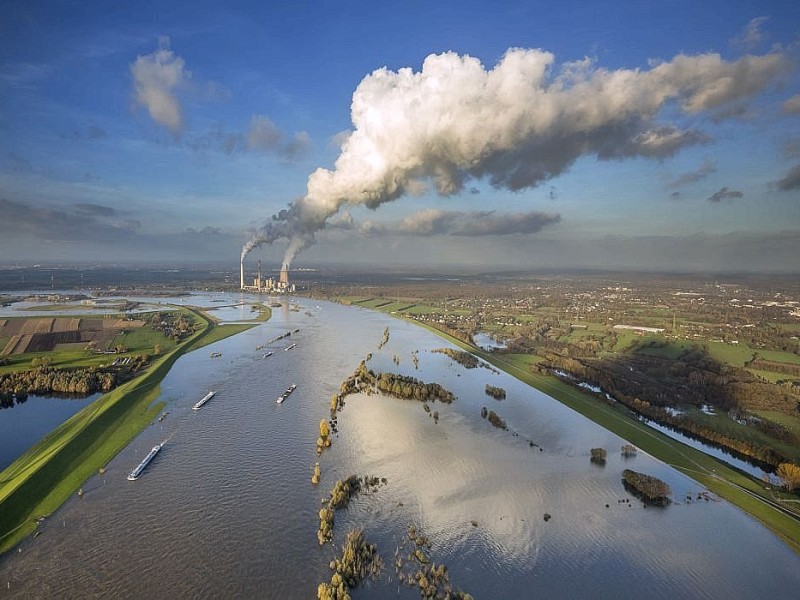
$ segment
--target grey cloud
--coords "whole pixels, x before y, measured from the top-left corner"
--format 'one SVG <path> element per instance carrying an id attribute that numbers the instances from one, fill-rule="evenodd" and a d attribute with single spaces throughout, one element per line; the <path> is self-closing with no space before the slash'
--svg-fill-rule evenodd
<path id="1" fill-rule="evenodd" d="M 677 191 L 675 191 L 670 194 L 670 198 L 675 199 L 680 199 L 681 197 L 681 193 Z"/>
<path id="2" fill-rule="evenodd" d="M 185 68 L 185 61 L 170 50 L 168 38 L 162 38 L 159 49 L 150 54 L 138 57 L 129 69 L 133 79 L 136 103 L 144 107 L 155 122 L 169 129 L 174 135 L 181 131 L 183 124 L 182 110 L 177 93 L 191 76 L 191 72 Z"/>
<path id="3" fill-rule="evenodd" d="M 329 227 L 333 229 L 347 230 L 351 230 L 355 228 L 356 224 L 354 219 L 349 211 L 343 211 L 330 219 L 328 223 Z"/>
<path id="4" fill-rule="evenodd" d="M 784 177 L 775 183 L 779 191 L 788 191 L 798 189 L 800 189 L 800 164 L 793 166 Z"/>
<path id="5" fill-rule="evenodd" d="M 244 146 L 244 139 L 242 134 L 234 132 L 227 132 L 221 124 L 215 124 L 203 135 L 194 136 L 185 143 L 191 149 L 198 152 L 207 151 L 220 151 L 230 155 L 231 154 Z"/>
<path id="6" fill-rule="evenodd" d="M 604 148 L 597 154 L 601 158 L 628 157 L 642 156 L 648 158 L 662 159 L 673 155 L 683 148 L 689 146 L 710 143 L 711 137 L 704 133 L 696 130 L 681 130 L 668 126 L 664 126 L 639 133 L 622 144 L 613 144 L 608 148 Z"/>
<path id="7" fill-rule="evenodd" d="M 282 153 L 285 157 L 291 160 L 297 160 L 306 156 L 312 147 L 310 135 L 306 132 L 302 131 L 295 134 L 290 142 L 283 148 Z"/>
<path id="8" fill-rule="evenodd" d="M 206 226 L 198 230 L 189 226 L 184 233 L 194 236 L 217 236 L 223 234 L 223 230 L 219 227 L 210 226 Z"/>
<path id="9" fill-rule="evenodd" d="M 723 200 L 729 200 L 735 198 L 740 198 L 744 196 L 744 192 L 733 190 L 731 190 L 727 187 L 722 187 L 722 188 L 710 196 L 707 200 L 713 203 L 719 203 Z"/>
<path id="10" fill-rule="evenodd" d="M 784 142 L 781 149 L 783 155 L 787 158 L 800 158 L 800 138 L 793 138 Z"/>
<path id="11" fill-rule="evenodd" d="M 249 128 L 246 135 L 247 141 L 247 147 L 252 150 L 258 150 L 264 152 L 273 151 L 279 146 L 282 136 L 280 132 L 273 122 L 268 117 L 256 114 L 252 116 Z"/>
<path id="12" fill-rule="evenodd" d="M 732 44 L 743 48 L 747 50 L 751 50 L 764 40 L 766 35 L 761 27 L 769 20 L 769 16 L 760 16 L 750 20 L 740 33 L 735 37 L 730 40 Z"/>
<path id="13" fill-rule="evenodd" d="M 560 222 L 560 214 L 552 214 L 535 211 L 510 213 L 499 213 L 495 211 L 448 211 L 436 209 L 427 209 L 411 214 L 398 222 L 388 223 L 376 223 L 368 220 L 358 226 L 349 215 L 344 221 L 337 218 L 331 225 L 341 229 L 356 229 L 363 234 L 381 234 L 388 233 L 404 235 L 424 236 L 443 235 L 472 237 L 481 236 L 505 236 L 519 234 L 531 234 L 539 232 L 545 227 Z"/>
<path id="14" fill-rule="evenodd" d="M 39 207 L 24 203 L 0 199 L 0 232 L 3 236 L 16 237 L 26 234 L 40 240 L 54 240 L 88 242 L 102 242 L 117 241 L 133 234 L 141 225 L 138 221 L 131 219 L 120 222 L 108 221 L 107 217 L 112 216 L 105 207 L 86 203 L 75 205 L 71 208 Z"/>
<path id="15" fill-rule="evenodd" d="M 263 115 L 254 114 L 251 118 L 250 124 L 246 136 L 246 149 L 267 153 L 275 152 L 284 158 L 291 161 L 300 159 L 307 155 L 312 146 L 311 139 L 308 133 L 304 131 L 296 133 L 288 143 L 282 144 L 283 134 L 271 119 Z"/>
<path id="16" fill-rule="evenodd" d="M 796 114 L 800 114 L 800 93 L 786 100 L 782 105 L 782 109 L 784 113 L 793 115 Z"/>
<path id="17" fill-rule="evenodd" d="M 118 213 L 114 208 L 102 205 L 91 203 L 77 203 L 73 205 L 78 214 L 86 216 L 95 216 L 110 217 L 114 216 Z"/>
<path id="18" fill-rule="evenodd" d="M 728 119 L 732 119 L 736 118 L 743 119 L 750 117 L 752 114 L 750 108 L 745 104 L 731 104 L 733 105 L 723 107 L 715 110 L 712 113 L 711 118 L 713 122 L 718 123 Z"/>
<path id="19" fill-rule="evenodd" d="M 685 185 L 699 181 L 705 178 L 710 174 L 716 172 L 717 169 L 714 161 L 708 158 L 706 158 L 700 167 L 696 170 L 684 173 L 678 176 L 674 179 L 667 183 L 667 187 L 672 188 L 681 187 Z"/>

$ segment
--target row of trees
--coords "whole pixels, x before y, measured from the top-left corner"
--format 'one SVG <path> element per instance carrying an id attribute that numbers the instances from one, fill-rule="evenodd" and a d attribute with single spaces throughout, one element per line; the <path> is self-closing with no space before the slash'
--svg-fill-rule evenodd
<path id="1" fill-rule="evenodd" d="M 396 397 L 406 399 L 412 399 L 424 402 L 427 401 L 438 401 L 446 403 L 451 403 L 455 398 L 454 394 L 437 383 L 425 383 L 412 377 L 384 372 L 378 376 L 377 387 L 383 393 Z"/>
<path id="2" fill-rule="evenodd" d="M 786 457 L 774 447 L 744 437 L 745 431 L 742 431 L 742 437 L 734 437 L 729 433 L 722 433 L 707 425 L 699 423 L 686 416 L 669 411 L 665 408 L 678 403 L 701 403 L 704 397 L 696 398 L 691 402 L 692 396 L 678 384 L 670 391 L 663 382 L 651 381 L 651 385 L 640 384 L 641 371 L 637 371 L 638 375 L 629 378 L 624 376 L 612 377 L 608 371 L 573 359 L 569 359 L 555 355 L 548 355 L 547 360 L 539 365 L 538 369 L 542 372 L 550 374 L 555 370 L 564 370 L 579 379 L 570 381 L 576 385 L 581 381 L 597 386 L 637 413 L 645 417 L 707 443 L 718 446 L 737 455 L 774 467 L 786 461 Z M 697 383 L 703 385 L 714 385 L 698 377 Z M 794 435 L 786 430 L 789 437 Z M 782 427 L 774 423 L 776 428 Z"/>
<path id="3" fill-rule="evenodd" d="M 91 368 L 66 370 L 42 366 L 30 370 L 11 373 L 0 376 L 0 392 L 11 393 L 43 394 L 60 393 L 88 395 L 97 391 L 109 391 L 117 384 L 115 372 Z"/>

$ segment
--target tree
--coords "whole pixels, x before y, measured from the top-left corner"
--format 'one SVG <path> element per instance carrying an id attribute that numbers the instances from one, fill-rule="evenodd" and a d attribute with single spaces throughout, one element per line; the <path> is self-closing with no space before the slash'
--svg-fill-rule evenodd
<path id="1" fill-rule="evenodd" d="M 776 471 L 776 475 L 783 481 L 787 491 L 792 491 L 795 489 L 800 488 L 800 466 L 786 462 L 779 465 Z"/>

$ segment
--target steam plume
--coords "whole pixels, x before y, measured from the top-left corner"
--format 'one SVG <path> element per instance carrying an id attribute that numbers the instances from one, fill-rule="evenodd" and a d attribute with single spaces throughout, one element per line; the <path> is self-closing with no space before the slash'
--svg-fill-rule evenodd
<path id="1" fill-rule="evenodd" d="M 749 55 L 727 63 L 718 54 L 680 55 L 667 62 L 652 65 L 649 70 L 623 69 L 611 71 L 597 67 L 591 60 L 565 64 L 556 71 L 553 54 L 537 49 L 509 49 L 497 65 L 488 71 L 476 58 L 450 53 L 427 56 L 419 73 L 405 67 L 395 72 L 383 67 L 364 78 L 353 94 L 351 113 L 354 130 L 343 144 L 333 169 L 318 168 L 308 178 L 306 195 L 290 203 L 288 208 L 273 216 L 244 246 L 242 256 L 261 244 L 270 244 L 279 239 L 290 240 L 283 262 L 288 266 L 298 253 L 314 242 L 314 235 L 345 204 L 374 208 L 408 194 L 420 194 L 431 183 L 440 195 L 457 195 L 471 179 L 485 179 L 498 188 L 517 190 L 534 187 L 566 171 L 580 156 L 593 155 L 602 160 L 630 157 L 664 158 L 689 145 L 707 142 L 708 136 L 698 131 L 655 121 L 664 105 L 672 102 L 687 115 L 723 109 L 759 93 L 788 68 L 783 54 Z"/>

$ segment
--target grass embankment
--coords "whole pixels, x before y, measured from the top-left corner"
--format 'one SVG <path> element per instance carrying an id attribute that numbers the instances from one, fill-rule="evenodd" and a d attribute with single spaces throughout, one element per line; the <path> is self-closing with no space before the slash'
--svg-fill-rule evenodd
<path id="1" fill-rule="evenodd" d="M 258 322 L 266 322 L 271 318 L 272 312 L 270 307 L 263 305 L 259 305 L 257 310 L 259 312 L 258 316 L 254 320 Z"/>
<path id="2" fill-rule="evenodd" d="M 545 393 L 697 481 L 711 491 L 747 512 L 784 540 L 795 551 L 800 553 L 800 519 L 775 503 L 762 482 L 698 450 L 694 449 L 663 434 L 632 418 L 624 407 L 607 405 L 554 377 L 532 372 L 518 355 L 508 360 L 499 355 L 489 353 L 455 338 L 429 325 L 411 320 L 416 324 L 429 330 L 457 346 L 472 353 L 527 384 Z"/>
<path id="3" fill-rule="evenodd" d="M 163 403 L 152 405 L 160 393 L 160 382 L 181 355 L 238 333 L 252 325 L 229 325 L 217 326 L 199 310 L 188 309 L 202 324 L 202 328 L 183 343 L 154 361 L 147 371 L 98 399 L 47 435 L 0 474 L 0 553 L 12 548 L 36 529 L 36 519 L 51 514 L 88 479 L 122 450 L 153 420 L 163 407 Z"/>

